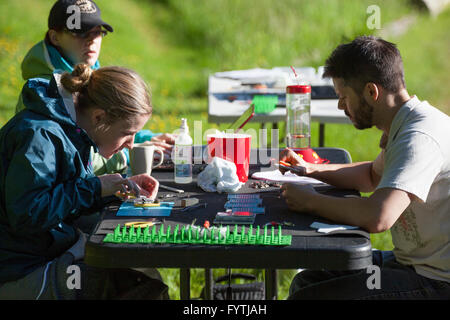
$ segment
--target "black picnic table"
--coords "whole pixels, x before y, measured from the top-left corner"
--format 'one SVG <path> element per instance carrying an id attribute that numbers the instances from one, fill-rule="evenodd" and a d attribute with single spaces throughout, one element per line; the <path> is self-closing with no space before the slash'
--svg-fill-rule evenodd
<path id="1" fill-rule="evenodd" d="M 212 268 L 245 268 L 266 269 L 265 276 L 266 299 L 277 299 L 277 269 L 296 269 L 301 268 L 312 269 L 347 270 L 363 269 L 372 264 L 371 242 L 369 234 L 363 230 L 356 232 L 347 231 L 330 234 L 322 234 L 309 226 L 314 222 L 333 223 L 317 216 L 290 211 L 280 195 L 279 187 L 273 186 L 263 189 L 256 189 L 251 186 L 256 180 L 250 178 L 238 193 L 260 193 L 266 213 L 257 215 L 253 225 L 262 227 L 271 221 L 282 222 L 290 222 L 293 226 L 283 225 L 283 234 L 292 235 L 292 244 L 287 246 L 245 245 L 166 244 L 116 243 L 103 243 L 106 234 L 111 233 L 118 224 L 123 225 L 128 221 L 140 221 L 135 217 L 116 217 L 120 202 L 114 203 L 104 209 L 101 219 L 88 239 L 86 247 L 85 262 L 93 266 L 110 268 L 131 267 L 180 268 L 180 299 L 190 299 L 190 268 L 205 268 L 205 283 L 206 297 L 211 298 Z M 173 170 L 154 170 L 152 174 L 161 184 L 184 190 L 184 194 L 160 189 L 157 197 L 175 202 L 175 206 L 170 216 L 164 218 L 164 225 L 174 229 L 176 225 L 183 226 L 191 225 L 195 218 L 195 226 L 202 226 L 207 219 L 212 224 L 217 212 L 224 211 L 224 205 L 227 200 L 227 194 L 212 192 L 205 192 L 196 184 L 196 174 L 191 184 L 174 184 Z M 347 163 L 352 161 L 346 150 L 338 148 L 314 148 L 321 158 L 326 158 L 332 163 Z M 258 162 L 262 153 L 264 158 L 274 156 L 280 150 L 252 150 L 250 170 L 250 175 L 265 166 Z M 195 197 L 208 206 L 186 212 L 176 209 L 181 199 Z M 358 191 L 337 189 L 327 185 L 318 185 L 317 190 L 322 193 L 339 197 L 351 195 L 359 197 Z"/>

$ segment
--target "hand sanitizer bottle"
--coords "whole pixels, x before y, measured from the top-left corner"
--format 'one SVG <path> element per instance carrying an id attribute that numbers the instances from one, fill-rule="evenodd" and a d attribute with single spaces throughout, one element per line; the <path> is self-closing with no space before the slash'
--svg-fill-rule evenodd
<path id="1" fill-rule="evenodd" d="M 186 118 L 181 118 L 182 122 L 180 128 L 180 132 L 175 140 L 174 153 L 174 175 L 175 183 L 184 184 L 192 182 L 192 147 L 193 141 L 189 134 L 189 130 Z"/>

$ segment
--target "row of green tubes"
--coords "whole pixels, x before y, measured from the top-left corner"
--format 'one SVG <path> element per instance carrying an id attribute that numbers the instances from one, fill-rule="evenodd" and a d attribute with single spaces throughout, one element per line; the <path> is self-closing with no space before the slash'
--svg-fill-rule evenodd
<path id="1" fill-rule="evenodd" d="M 178 223 L 172 233 L 170 224 L 165 232 L 165 225 L 161 225 L 158 232 L 156 226 L 152 226 L 151 232 L 149 226 L 143 229 L 133 226 L 129 228 L 118 225 L 112 234 L 109 234 L 105 237 L 104 242 L 122 243 L 177 243 L 182 244 L 186 243 L 199 244 L 227 244 L 274 245 L 291 245 L 292 236 L 288 235 L 282 235 L 281 226 L 278 226 L 277 234 L 273 225 L 270 233 L 265 225 L 263 234 L 260 234 L 260 227 L 257 226 L 255 235 L 253 232 L 253 226 L 249 227 L 247 233 L 243 225 L 241 230 L 238 234 L 238 226 L 235 224 L 233 232 L 230 232 L 230 226 L 227 226 L 225 235 L 222 236 L 219 228 L 213 227 L 208 229 L 202 228 L 203 235 L 200 234 L 200 228 L 193 228 L 193 225 L 183 226 L 180 231 Z"/>

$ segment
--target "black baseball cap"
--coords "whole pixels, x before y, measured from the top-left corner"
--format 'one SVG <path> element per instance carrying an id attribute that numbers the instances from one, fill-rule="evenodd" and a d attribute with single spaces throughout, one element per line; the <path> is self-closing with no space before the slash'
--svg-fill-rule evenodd
<path id="1" fill-rule="evenodd" d="M 88 0 L 58 0 L 51 9 L 48 19 L 48 28 L 58 30 L 66 27 L 70 31 L 76 33 L 84 33 L 97 26 L 102 25 L 108 32 L 113 32 L 113 28 L 101 19 L 101 11 L 94 1 Z M 77 6 L 79 10 L 75 8 L 70 6 Z M 78 11 L 79 13 L 79 17 L 77 17 Z"/>

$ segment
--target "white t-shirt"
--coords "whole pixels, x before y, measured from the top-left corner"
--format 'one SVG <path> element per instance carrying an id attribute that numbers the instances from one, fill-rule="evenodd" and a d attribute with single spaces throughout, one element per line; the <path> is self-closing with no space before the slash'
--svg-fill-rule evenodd
<path id="1" fill-rule="evenodd" d="M 450 226 L 450 117 L 430 105 L 425 101 L 421 102 L 415 95 L 399 109 L 392 122 L 386 147 L 374 162 L 374 170 L 382 177 L 376 189 L 387 188 L 393 188 L 405 191 L 417 197 L 402 214 L 392 227 L 391 231 L 394 248 L 393 252 L 400 263 L 413 266 L 418 274 L 434 279 L 450 282 L 450 248 L 449 244 Z"/>

